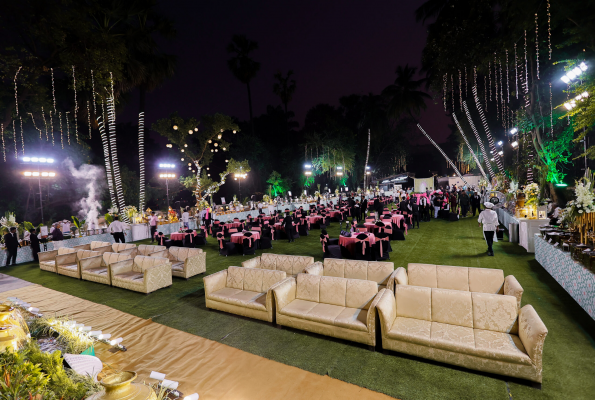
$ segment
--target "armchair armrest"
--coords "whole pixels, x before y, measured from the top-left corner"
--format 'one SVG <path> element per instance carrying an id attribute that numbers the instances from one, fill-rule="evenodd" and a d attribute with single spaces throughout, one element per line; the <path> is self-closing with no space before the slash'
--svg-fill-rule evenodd
<path id="1" fill-rule="evenodd" d="M 206 272 L 206 252 L 201 252 L 194 256 L 188 257 L 184 262 L 184 276 L 187 277 L 193 276 L 202 273 Z"/>
<path id="2" fill-rule="evenodd" d="M 207 298 L 210 294 L 226 287 L 227 276 L 228 272 L 227 270 L 223 270 L 216 273 L 210 275 L 203 278 L 204 287 L 205 291 L 205 295 Z"/>
<path id="3" fill-rule="evenodd" d="M 96 255 L 98 256 L 87 257 L 89 258 L 84 258 L 79 260 L 79 264 L 81 269 L 81 272 L 87 269 L 96 268 L 102 267 L 101 266 L 102 261 L 104 256 L 100 255 Z"/>
<path id="4" fill-rule="evenodd" d="M 376 311 L 377 305 L 381 298 L 382 297 L 381 290 L 374 298 L 368 310 L 367 317 L 367 325 L 368 331 L 371 335 L 371 336 L 375 338 L 376 326 Z M 388 289 L 383 289 L 384 291 Z"/>
<path id="5" fill-rule="evenodd" d="M 304 269 L 304 273 L 309 274 L 321 276 L 323 276 L 323 264 L 319 262 L 312 264 L 307 267 Z"/>
<path id="6" fill-rule="evenodd" d="M 541 371 L 542 367 L 542 356 L 544 340 L 547 335 L 548 331 L 532 305 L 526 305 L 520 310 L 519 317 L 519 336 L 526 350 L 534 365 Z"/>
<path id="7" fill-rule="evenodd" d="M 55 259 L 56 263 L 56 266 L 63 265 L 71 265 L 76 264 L 77 258 L 76 260 L 77 253 L 68 253 L 70 254 L 57 255 Z"/>
<path id="8" fill-rule="evenodd" d="M 89 243 L 85 244 L 83 244 L 75 246 L 73 246 L 74 249 L 81 250 L 91 250 L 91 244 Z"/>
<path id="9" fill-rule="evenodd" d="M 164 287 L 171 286 L 172 284 L 172 270 L 171 263 L 168 261 L 162 264 L 156 265 L 149 267 L 144 270 L 144 280 L 145 293 L 149 293 Z"/>
<path id="10" fill-rule="evenodd" d="M 395 271 L 394 275 L 395 281 L 395 286 L 398 284 L 404 285 L 408 285 L 408 275 L 406 270 L 402 267 L 398 267 Z"/>
<path id="11" fill-rule="evenodd" d="M 512 275 L 508 275 L 505 279 L 504 284 L 504 295 L 510 295 L 516 297 L 517 301 L 517 308 L 520 309 L 521 307 L 521 301 L 524 290 L 516 278 Z"/>
<path id="12" fill-rule="evenodd" d="M 266 306 L 269 317 L 273 318 L 271 317 L 275 314 L 275 302 L 274 289 L 283 283 L 285 279 L 274 284 L 267 290 L 266 299 Z"/>
<path id="13" fill-rule="evenodd" d="M 273 289 L 276 305 L 277 313 L 296 298 L 296 294 L 297 284 L 296 279 L 291 277 L 287 278 L 276 285 Z"/>
<path id="14" fill-rule="evenodd" d="M 253 258 L 242 262 L 242 267 L 247 268 L 260 268 L 260 261 L 261 257 L 259 256 Z"/>
<path id="15" fill-rule="evenodd" d="M 54 250 L 50 251 L 42 252 L 38 253 L 38 258 L 40 262 L 49 261 L 53 261 L 58 254 L 58 250 Z"/>
<path id="16" fill-rule="evenodd" d="M 113 263 L 111 263 L 111 272 L 112 278 L 116 275 L 131 271 L 133 270 L 134 261 L 133 259 L 129 259 Z"/>
<path id="17" fill-rule="evenodd" d="M 382 289 L 378 294 L 373 303 L 376 303 L 376 308 L 378 311 L 379 316 L 381 325 L 381 330 L 384 337 L 384 332 L 388 332 L 392 326 L 396 317 L 396 306 L 394 293 L 387 289 Z M 378 300 L 378 296 L 380 297 Z"/>
<path id="18" fill-rule="evenodd" d="M 399 272 L 398 269 L 391 273 L 387 281 L 386 289 L 387 289 L 394 293 L 396 283 L 397 279 L 397 275 L 398 271 L 400 274 L 400 270 Z"/>

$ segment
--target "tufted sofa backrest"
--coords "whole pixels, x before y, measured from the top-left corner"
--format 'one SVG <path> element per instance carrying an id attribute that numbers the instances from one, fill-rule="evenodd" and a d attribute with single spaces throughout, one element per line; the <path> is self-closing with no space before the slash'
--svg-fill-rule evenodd
<path id="1" fill-rule="evenodd" d="M 504 279 L 504 275 L 503 271 L 499 269 L 477 268 L 411 263 L 409 263 L 407 268 L 408 282 L 409 285 L 465 291 L 496 294 L 503 293 Z"/>
<path id="2" fill-rule="evenodd" d="M 378 285 L 373 281 L 356 279 L 352 279 L 304 274 L 298 274 L 297 279 L 296 298 L 303 300 L 333 305 L 352 308 L 365 309 L 367 310 L 378 292 Z"/>
<path id="3" fill-rule="evenodd" d="M 276 283 L 286 278 L 286 273 L 282 271 L 271 270 L 230 266 L 227 271 L 227 276 L 226 287 L 257 292 L 262 293 L 268 291 L 269 288 Z"/>
<path id="4" fill-rule="evenodd" d="M 387 285 L 390 276 L 394 270 L 394 263 L 390 262 L 372 262 L 356 260 L 336 259 L 328 258 L 324 260 L 324 276 L 340 277 L 342 278 L 368 280 L 373 281 L 381 285 Z"/>

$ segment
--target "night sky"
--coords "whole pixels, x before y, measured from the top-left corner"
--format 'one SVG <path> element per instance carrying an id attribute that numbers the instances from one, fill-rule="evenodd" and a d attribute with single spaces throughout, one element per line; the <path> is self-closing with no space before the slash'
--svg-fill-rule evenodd
<path id="1" fill-rule="evenodd" d="M 250 39 L 258 42 L 260 48 L 253 53 L 253 58 L 261 63 L 261 69 L 251 84 L 254 116 L 264 113 L 267 105 L 280 105 L 280 99 L 272 93 L 273 74 L 279 70 L 285 73 L 290 69 L 294 70 L 297 87 L 293 100 L 289 105 L 301 127 L 307 111 L 313 106 L 322 102 L 337 106 L 339 97 L 355 93 L 361 94 L 378 93 L 395 79 L 395 66 L 408 64 L 419 67 L 426 36 L 426 28 L 415 21 L 414 11 L 423 1 L 291 1 L 223 1 L 167 0 L 160 3 L 163 13 L 174 20 L 178 33 L 177 38 L 163 46 L 165 51 L 178 57 L 177 75 L 147 95 L 147 125 L 178 110 L 183 117 L 199 116 L 219 112 L 245 120 L 249 117 L 246 87 L 236 80 L 225 63 L 230 56 L 225 50 L 233 34 L 244 34 Z M 427 132 L 438 142 L 443 142 L 450 132 L 446 127 L 450 120 L 445 116 L 438 96 L 421 117 L 421 122 Z M 133 96 L 118 122 L 135 121 L 138 107 L 137 96 Z M 419 144 L 426 144 L 427 140 L 418 134 Z"/>

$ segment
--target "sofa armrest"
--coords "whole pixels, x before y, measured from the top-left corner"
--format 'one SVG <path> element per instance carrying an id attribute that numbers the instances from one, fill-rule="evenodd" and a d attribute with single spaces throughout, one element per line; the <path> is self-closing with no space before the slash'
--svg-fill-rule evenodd
<path id="1" fill-rule="evenodd" d="M 400 267 L 395 270 L 394 276 L 395 278 L 394 283 L 395 287 L 397 284 L 404 285 L 408 285 L 408 276 L 407 272 L 404 267 Z"/>
<path id="2" fill-rule="evenodd" d="M 184 263 L 184 277 L 186 278 L 206 272 L 206 252 L 202 252 L 194 256 L 187 257 Z"/>
<path id="3" fill-rule="evenodd" d="M 242 267 L 247 268 L 260 268 L 260 256 L 258 256 L 253 258 L 242 262 Z"/>
<path id="4" fill-rule="evenodd" d="M 89 243 L 85 244 L 83 244 L 75 246 L 73 246 L 74 249 L 81 250 L 91 250 L 91 244 Z"/>
<path id="5" fill-rule="evenodd" d="M 149 293 L 164 287 L 172 286 L 172 269 L 171 264 L 169 261 L 162 264 L 156 265 L 149 267 L 144 270 L 144 280 L 145 293 Z"/>
<path id="6" fill-rule="evenodd" d="M 540 372 L 542 368 L 542 356 L 544 340 L 547 335 L 548 331 L 546 327 L 534 309 L 532 305 L 526 305 L 520 310 L 519 317 L 519 337 L 533 363 Z"/>
<path id="7" fill-rule="evenodd" d="M 396 306 L 394 293 L 387 289 L 382 289 L 378 294 L 379 298 L 377 302 L 375 297 L 376 307 L 379 315 L 382 335 L 383 335 L 389 331 L 396 318 Z"/>
<path id="8" fill-rule="evenodd" d="M 100 255 L 96 255 L 98 256 L 87 257 L 89 258 L 84 258 L 79 260 L 79 264 L 81 269 L 81 272 L 87 269 L 96 268 L 102 267 L 101 266 L 102 261 L 104 256 Z"/>
<path id="9" fill-rule="evenodd" d="M 395 288 L 396 284 L 397 276 L 398 269 L 391 273 L 387 281 L 386 288 L 387 289 L 394 293 Z"/>
<path id="10" fill-rule="evenodd" d="M 323 264 L 321 263 L 314 263 L 304 269 L 304 273 L 309 274 L 321 276 L 323 276 Z"/>
<path id="11" fill-rule="evenodd" d="M 55 260 L 56 262 L 56 266 L 63 265 L 71 265 L 76 264 L 77 260 L 76 258 L 77 254 L 76 252 L 72 253 L 60 255 L 56 256 Z"/>
<path id="12" fill-rule="evenodd" d="M 510 295 L 516 297 L 517 301 L 517 308 L 520 309 L 521 307 L 521 301 L 524 290 L 516 278 L 512 275 L 508 275 L 505 279 L 504 284 L 504 295 Z"/>
<path id="13" fill-rule="evenodd" d="M 112 278 L 116 275 L 131 271 L 133 270 L 134 261 L 133 259 L 129 259 L 113 263 L 111 263 L 111 272 Z"/>
<path id="14" fill-rule="evenodd" d="M 204 287 L 205 291 L 205 297 L 208 297 L 210 294 L 215 292 L 226 287 L 227 278 L 228 270 L 223 270 L 216 273 L 210 275 L 203 278 Z"/>
<path id="15" fill-rule="evenodd" d="M 282 281 L 273 289 L 276 305 L 276 311 L 277 313 L 281 310 L 296 298 L 297 283 L 295 278 L 291 277 Z"/>
<path id="16" fill-rule="evenodd" d="M 38 258 L 40 262 L 49 261 L 54 261 L 56 256 L 58 255 L 58 250 L 51 250 L 53 251 L 39 252 L 38 254 Z"/>
<path id="17" fill-rule="evenodd" d="M 376 309 L 379 302 L 382 296 L 382 290 L 381 291 L 377 293 L 372 302 L 368 310 L 367 317 L 367 324 L 368 332 L 375 337 L 376 325 Z M 387 291 L 389 289 L 382 289 Z"/>
<path id="18" fill-rule="evenodd" d="M 149 257 L 155 257 L 168 258 L 169 260 L 169 250 L 167 249 L 163 250 L 162 250 L 154 252 L 148 254 Z"/>
<path id="19" fill-rule="evenodd" d="M 274 284 L 267 290 L 266 299 L 266 304 L 267 312 L 270 318 L 272 318 L 275 314 L 276 306 L 275 308 L 276 303 L 275 302 L 274 289 L 279 286 L 283 283 L 285 279 L 282 280 Z"/>

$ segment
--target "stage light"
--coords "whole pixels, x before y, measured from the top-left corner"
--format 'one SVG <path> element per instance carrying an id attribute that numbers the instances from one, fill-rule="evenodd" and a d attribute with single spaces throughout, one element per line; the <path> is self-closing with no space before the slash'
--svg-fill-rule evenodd
<path id="1" fill-rule="evenodd" d="M 43 177 L 47 177 L 50 175 L 46 172 L 42 172 L 41 175 Z"/>
<path id="2" fill-rule="evenodd" d="M 307 176 L 311 176 L 312 172 L 310 171 L 306 171 L 303 173 Z"/>
<path id="3" fill-rule="evenodd" d="M 518 146 L 518 141 L 515 141 L 511 143 L 511 144 L 513 148 L 517 148 Z"/>
<path id="4" fill-rule="evenodd" d="M 23 157 L 23 158 L 22 160 L 26 162 L 32 161 L 31 160 L 31 158 L 29 157 Z"/>
<path id="5" fill-rule="evenodd" d="M 32 176 L 32 172 L 26 171 L 24 172 L 24 176 L 28 176 L 28 177 Z"/>
<path id="6" fill-rule="evenodd" d="M 310 168 L 313 166 L 310 164 L 306 164 L 305 163 L 304 168 Z"/>
<path id="7" fill-rule="evenodd" d="M 569 83 L 580 75 L 589 68 L 588 67 L 584 62 L 580 62 L 582 63 L 578 66 L 569 71 L 563 76 L 562 75 L 561 79 L 563 82 L 568 84 Z"/>

